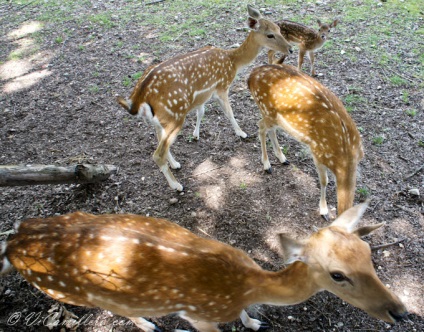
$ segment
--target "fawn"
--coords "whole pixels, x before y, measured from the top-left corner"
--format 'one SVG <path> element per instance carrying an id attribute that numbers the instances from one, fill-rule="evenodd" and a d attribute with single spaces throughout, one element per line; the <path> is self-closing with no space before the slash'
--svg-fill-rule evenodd
<path id="1" fill-rule="evenodd" d="M 280 28 L 281 33 L 285 39 L 291 43 L 299 46 L 298 65 L 299 70 L 301 69 L 305 55 L 307 52 L 311 62 L 311 75 L 316 76 L 314 64 L 315 57 L 314 56 L 314 52 L 321 48 L 327 39 L 330 29 L 336 26 L 339 20 L 335 20 L 329 24 L 323 24 L 319 19 L 317 22 L 319 26 L 319 30 L 317 31 L 304 25 L 286 20 L 281 21 L 276 23 Z M 286 55 L 283 55 L 279 60 L 275 59 L 275 50 L 269 50 L 268 55 L 269 63 L 274 64 L 281 64 L 284 62 Z"/>
<path id="2" fill-rule="evenodd" d="M 213 96 L 218 100 L 224 112 L 229 119 L 237 135 L 243 138 L 247 137 L 246 133 L 242 131 L 235 120 L 228 96 L 230 86 L 239 71 L 254 60 L 263 47 L 286 53 L 291 52 L 291 47 L 281 34 L 278 26 L 272 22 L 263 18 L 258 10 L 248 6 L 248 23 L 251 30 L 248 36 L 239 48 L 231 50 L 225 50 L 213 47 L 206 47 L 196 51 L 178 56 L 154 66 L 149 67 L 134 89 L 128 101 L 121 96 L 117 98 L 118 103 L 132 114 L 149 120 L 155 128 L 159 143 L 153 158 L 166 178 L 170 187 L 179 191 L 183 191 L 183 186 L 177 181 L 168 166 L 168 161 L 171 168 L 178 169 L 182 166 L 175 160 L 170 152 L 170 148 L 182 126 L 188 112 L 197 109 L 197 121 L 193 135 L 197 140 L 199 137 L 200 123 L 204 113 L 204 104 Z"/>
<path id="3" fill-rule="evenodd" d="M 369 203 L 362 203 L 344 212 L 329 226 L 318 231 L 303 241 L 294 240 L 284 234 L 278 235 L 288 267 L 278 272 L 265 271 L 242 251 L 220 242 L 199 237 L 174 223 L 161 219 L 132 215 L 93 215 L 81 212 L 41 219 L 28 219 L 17 226 L 17 232 L 4 244 L 0 262 L 1 274 L 15 267 L 27 281 L 53 298 L 66 303 L 90 307 L 99 307 L 130 318 L 135 324 L 146 332 L 156 331 L 155 325 L 141 317 L 177 313 L 188 321 L 201 332 L 219 332 L 217 322 L 228 322 L 240 317 L 244 326 L 256 331 L 262 326 L 261 322 L 248 316 L 244 308 L 255 303 L 264 303 L 274 305 L 287 305 L 301 303 L 319 291 L 327 290 L 375 317 L 391 323 L 401 320 L 406 314 L 405 306 L 379 279 L 372 265 L 369 245 L 359 238 L 379 228 L 381 224 L 354 229 Z"/>
<path id="4" fill-rule="evenodd" d="M 309 146 L 319 176 L 321 188 L 321 194 L 319 206 L 321 215 L 328 220 L 328 209 L 326 199 L 326 187 L 328 183 L 327 168 L 335 175 L 337 183 L 337 194 L 338 214 L 342 213 L 353 205 L 356 183 L 356 176 L 357 164 L 363 157 L 363 149 L 360 135 L 354 122 L 347 112 L 342 103 L 332 92 L 317 81 L 292 66 L 281 64 L 283 65 L 265 65 L 254 69 L 248 80 L 248 85 L 252 95 L 260 110 L 262 118 L 258 123 L 262 154 L 262 162 L 265 170 L 270 173 L 271 168 L 266 149 L 266 135 L 269 133 L 274 153 L 281 163 L 288 164 L 287 160 L 282 152 L 277 139 L 276 131 L 279 127 L 292 136 L 297 140 Z"/>

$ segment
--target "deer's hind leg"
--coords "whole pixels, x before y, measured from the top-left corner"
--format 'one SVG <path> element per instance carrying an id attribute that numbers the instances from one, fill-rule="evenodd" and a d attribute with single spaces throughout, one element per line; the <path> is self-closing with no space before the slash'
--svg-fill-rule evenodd
<path id="1" fill-rule="evenodd" d="M 183 187 L 175 178 L 168 166 L 168 161 L 169 161 L 171 168 L 181 168 L 180 164 L 175 160 L 170 152 L 170 147 L 175 140 L 176 137 L 181 128 L 182 124 L 181 122 L 169 124 L 166 128 L 162 127 L 158 120 L 154 118 L 153 120 L 154 124 L 157 134 L 159 142 L 157 149 L 154 153 L 153 158 L 156 163 L 167 180 L 170 187 L 175 190 L 182 191 Z"/>

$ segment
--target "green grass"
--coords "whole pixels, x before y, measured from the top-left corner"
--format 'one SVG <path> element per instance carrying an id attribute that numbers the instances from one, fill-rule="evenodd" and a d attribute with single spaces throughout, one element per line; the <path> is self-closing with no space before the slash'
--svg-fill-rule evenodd
<path id="1" fill-rule="evenodd" d="M 138 72 L 133 74 L 132 73 L 131 78 L 134 80 L 138 80 L 143 74 L 142 72 Z"/>
<path id="2" fill-rule="evenodd" d="M 362 187 L 357 189 L 357 192 L 361 198 L 365 199 L 369 197 L 370 194 L 367 188 L 366 187 Z"/>
<path id="3" fill-rule="evenodd" d="M 89 91 L 93 93 L 96 93 L 100 91 L 100 88 L 95 84 L 93 84 L 89 86 Z"/>
<path id="4" fill-rule="evenodd" d="M 417 113 L 417 110 L 413 109 L 407 109 L 409 110 L 405 110 L 405 112 L 408 116 L 413 117 L 415 117 Z"/>
<path id="5" fill-rule="evenodd" d="M 389 79 L 392 84 L 398 86 L 407 85 L 408 81 L 406 81 L 406 80 L 402 78 L 397 75 L 393 75 L 395 76 L 391 76 Z"/>
<path id="6" fill-rule="evenodd" d="M 122 83 L 124 87 L 129 87 L 132 83 L 132 82 L 131 78 L 127 77 L 126 76 L 123 80 L 123 83 Z"/>
<path id="7" fill-rule="evenodd" d="M 381 145 L 384 141 L 384 137 L 382 136 L 375 136 L 372 140 L 373 144 L 376 145 Z"/>

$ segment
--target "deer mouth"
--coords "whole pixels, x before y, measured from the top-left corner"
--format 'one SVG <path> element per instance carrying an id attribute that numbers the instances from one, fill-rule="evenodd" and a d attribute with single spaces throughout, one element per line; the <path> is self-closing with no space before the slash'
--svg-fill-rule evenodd
<path id="1" fill-rule="evenodd" d="M 394 312 L 389 310 L 388 313 L 390 317 L 391 317 L 394 322 L 399 322 L 403 320 L 407 316 L 408 312 L 398 313 Z"/>

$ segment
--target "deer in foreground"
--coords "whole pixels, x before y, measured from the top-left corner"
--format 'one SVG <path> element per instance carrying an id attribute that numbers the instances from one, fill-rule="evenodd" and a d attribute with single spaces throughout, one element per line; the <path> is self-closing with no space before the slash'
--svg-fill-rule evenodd
<path id="1" fill-rule="evenodd" d="M 166 178 L 171 188 L 182 192 L 183 187 L 175 178 L 168 166 L 168 161 L 171 168 L 178 169 L 182 166 L 173 158 L 169 149 L 183 125 L 187 113 L 193 110 L 197 110 L 197 120 L 193 136 L 199 139 L 200 123 L 204 113 L 204 105 L 211 97 L 215 97 L 229 119 L 237 135 L 243 138 L 247 137 L 246 133 L 241 130 L 234 117 L 228 96 L 230 86 L 239 71 L 255 59 L 263 47 L 285 53 L 291 52 L 291 46 L 281 35 L 279 27 L 271 21 L 262 18 L 260 12 L 248 5 L 248 24 L 251 31 L 240 47 L 232 50 L 225 50 L 213 47 L 206 47 L 193 52 L 178 56 L 154 66 L 149 67 L 145 74 L 141 77 L 128 100 L 118 95 L 117 102 L 132 114 L 150 121 L 155 128 L 159 143 L 153 158 Z"/>
<path id="2" fill-rule="evenodd" d="M 299 70 L 301 70 L 305 54 L 307 53 L 311 62 L 311 75 L 316 76 L 314 64 L 315 57 L 314 52 L 321 48 L 324 44 L 328 37 L 330 30 L 338 24 L 338 19 L 329 24 L 322 23 L 319 19 L 317 22 L 319 26 L 319 30 L 317 31 L 304 25 L 286 20 L 281 21 L 276 23 L 280 28 L 281 33 L 286 40 L 295 45 L 299 45 L 298 66 Z M 279 59 L 275 59 L 275 50 L 269 50 L 268 55 L 269 63 L 274 64 L 281 64 L 284 62 L 286 55 L 284 55 Z"/>
<path id="3" fill-rule="evenodd" d="M 328 221 L 328 208 L 326 198 L 326 188 L 328 183 L 327 168 L 335 175 L 337 186 L 337 205 L 339 214 L 353 206 L 356 184 L 357 163 L 363 158 L 363 149 L 360 135 L 354 122 L 347 112 L 342 103 L 331 91 L 314 79 L 291 66 L 282 64 L 283 65 L 267 65 L 255 68 L 248 79 L 248 85 L 252 95 L 260 110 L 262 118 L 258 123 L 261 146 L 263 167 L 268 173 L 272 171 L 266 148 L 266 135 L 269 134 L 274 153 L 281 163 L 289 164 L 279 145 L 275 131 L 280 128 L 299 141 L 309 146 L 319 177 L 321 188 L 321 193 L 319 206 L 321 215 Z"/>
<path id="4" fill-rule="evenodd" d="M 379 279 L 372 265 L 370 246 L 360 238 L 379 228 L 382 224 L 367 226 L 354 229 L 369 203 L 362 203 L 344 212 L 329 226 L 319 230 L 303 241 L 294 240 L 284 234 L 278 234 L 286 262 L 290 266 L 277 272 L 265 271 L 242 251 L 215 240 L 201 238 L 174 223 L 161 219 L 132 215 L 93 215 L 81 212 L 41 219 L 29 219 L 18 225 L 16 232 L 3 246 L 0 267 L 3 274 L 14 266 L 27 281 L 56 300 L 70 304 L 91 307 L 99 307 L 130 318 L 136 325 L 146 332 L 155 332 L 155 325 L 140 317 L 165 315 L 174 312 L 187 320 L 200 332 L 220 332 L 217 322 L 228 322 L 240 317 L 243 325 L 256 331 L 262 326 L 261 322 L 248 316 L 244 309 L 254 303 L 277 305 L 288 305 L 301 303 L 322 290 L 330 291 L 345 301 L 364 310 L 372 316 L 391 323 L 401 320 L 407 314 L 404 305 Z"/>

